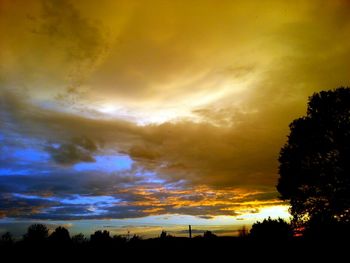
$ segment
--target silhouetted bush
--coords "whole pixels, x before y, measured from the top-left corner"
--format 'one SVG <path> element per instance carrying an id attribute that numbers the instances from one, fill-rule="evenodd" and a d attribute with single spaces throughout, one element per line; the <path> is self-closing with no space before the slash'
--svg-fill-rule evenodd
<path id="1" fill-rule="evenodd" d="M 269 217 L 268 219 L 265 219 L 261 222 L 257 222 L 253 224 L 250 233 L 251 238 L 255 239 L 266 240 L 284 240 L 291 239 L 293 236 L 293 231 L 291 225 L 287 223 L 287 222 L 280 218 L 276 220 L 274 220 Z"/>

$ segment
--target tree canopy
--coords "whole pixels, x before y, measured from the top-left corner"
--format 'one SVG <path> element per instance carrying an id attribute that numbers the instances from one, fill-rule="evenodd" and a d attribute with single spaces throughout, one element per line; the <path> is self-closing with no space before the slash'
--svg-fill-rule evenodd
<path id="1" fill-rule="evenodd" d="M 55 229 L 55 230 L 49 237 L 52 242 L 63 243 L 69 243 L 71 240 L 69 232 L 66 228 L 60 226 Z"/>
<path id="2" fill-rule="evenodd" d="M 287 142 L 281 150 L 279 158 L 280 165 L 279 170 L 280 175 L 277 187 L 282 199 L 290 201 L 292 214 L 294 223 L 304 225 L 313 220 L 320 222 L 333 222 L 350 223 L 350 88 L 339 87 L 338 89 L 316 93 L 309 98 L 306 116 L 294 120 L 290 125 L 290 134 Z"/>
<path id="3" fill-rule="evenodd" d="M 29 226 L 27 232 L 24 236 L 24 240 L 32 242 L 44 242 L 48 237 L 49 230 L 48 229 L 45 225 L 41 224 L 34 224 Z"/>

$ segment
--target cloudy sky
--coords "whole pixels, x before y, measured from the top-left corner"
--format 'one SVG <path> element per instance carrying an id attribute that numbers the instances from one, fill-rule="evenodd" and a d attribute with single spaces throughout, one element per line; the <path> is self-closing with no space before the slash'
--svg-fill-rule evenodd
<path id="1" fill-rule="evenodd" d="M 232 233 L 234 226 L 248 225 L 267 216 L 288 218 L 288 205 L 279 200 L 275 187 L 278 176 L 278 156 L 288 134 L 288 125 L 292 120 L 305 114 L 307 98 L 315 92 L 350 85 L 350 2 L 346 0 L 310 1 L 208 1 L 204 0 L 178 1 L 162 0 L 158 1 L 0 0 L 0 230 L 25 231 L 24 226 L 31 222 L 45 222 L 51 225 L 65 225 L 75 231 L 88 232 L 102 227 L 116 232 L 131 228 L 144 234 L 157 232 L 163 228 L 181 232 L 180 227 L 189 224 L 198 225 L 198 230 L 212 228 L 218 233 Z"/>

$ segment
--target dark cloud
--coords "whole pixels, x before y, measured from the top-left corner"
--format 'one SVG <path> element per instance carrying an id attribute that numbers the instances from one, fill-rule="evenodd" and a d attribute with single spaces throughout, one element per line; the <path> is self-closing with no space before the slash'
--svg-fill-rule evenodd
<path id="1" fill-rule="evenodd" d="M 58 169 L 53 171 L 48 174 L 33 174 L 24 176 L 12 174 L 13 175 L 0 175 L 0 189 L 2 193 L 12 193 L 37 194 L 41 195 L 50 194 L 62 195 L 69 194 L 87 194 L 100 195 L 111 194 L 128 185 L 137 185 L 138 182 L 144 182 L 145 177 L 135 177 L 132 172 L 130 174 L 126 173 L 119 173 L 109 174 L 85 172 L 86 173 L 77 173 L 73 171 L 62 170 Z"/>
<path id="2" fill-rule="evenodd" d="M 26 217 L 33 218 L 36 214 L 41 213 L 42 210 L 50 207 L 59 204 L 58 202 L 53 202 L 45 200 L 39 199 L 32 199 L 18 198 L 13 196 L 12 193 L 0 193 L 0 217 Z"/>
<path id="3" fill-rule="evenodd" d="M 97 147 L 94 141 L 86 137 L 79 137 L 71 139 L 72 142 L 64 143 L 56 147 L 52 146 L 48 146 L 47 149 L 51 155 L 53 159 L 58 163 L 63 164 L 74 164 L 80 162 L 94 162 L 95 160 L 93 154 L 97 151 Z"/>

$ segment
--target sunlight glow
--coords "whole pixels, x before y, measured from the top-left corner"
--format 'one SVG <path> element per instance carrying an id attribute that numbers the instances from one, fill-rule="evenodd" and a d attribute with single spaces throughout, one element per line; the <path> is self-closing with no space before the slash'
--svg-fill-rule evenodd
<path id="1" fill-rule="evenodd" d="M 288 205 L 278 205 L 276 206 L 264 207 L 260 209 L 257 213 L 251 213 L 243 214 L 243 215 L 239 217 L 243 220 L 250 220 L 255 221 L 260 220 L 260 221 L 269 217 L 273 219 L 281 218 L 285 220 L 289 219 L 291 215 L 288 211 L 289 207 Z"/>
<path id="2" fill-rule="evenodd" d="M 115 105 L 109 104 L 104 104 L 98 108 L 98 111 L 102 113 L 109 114 L 115 113 L 117 111 L 117 107 Z"/>

